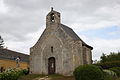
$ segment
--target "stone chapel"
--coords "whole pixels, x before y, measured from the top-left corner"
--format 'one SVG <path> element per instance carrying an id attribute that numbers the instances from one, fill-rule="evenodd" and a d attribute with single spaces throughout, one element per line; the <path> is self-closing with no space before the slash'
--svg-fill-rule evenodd
<path id="1" fill-rule="evenodd" d="M 81 65 L 87 64 L 91 64 L 92 62 L 92 54 L 91 50 L 94 48 L 90 46 L 85 43 L 71 28 L 61 23 L 61 17 L 60 13 L 56 11 L 52 8 L 50 12 L 47 14 L 46 19 L 46 27 L 44 31 L 37 42 L 34 46 L 30 48 L 30 70 L 31 74 L 61 74 L 67 76 L 73 75 L 73 72 L 75 68 Z"/>

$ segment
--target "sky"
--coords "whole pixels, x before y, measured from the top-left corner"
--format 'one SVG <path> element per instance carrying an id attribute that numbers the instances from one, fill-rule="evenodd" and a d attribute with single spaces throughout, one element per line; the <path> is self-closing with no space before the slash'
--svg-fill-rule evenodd
<path id="1" fill-rule="evenodd" d="M 116 52 L 120 51 L 120 0 L 0 0 L 0 34 L 4 40 L 5 46 L 6 47 L 11 50 L 17 51 L 23 53 L 28 54 L 30 53 L 29 49 L 35 44 L 41 35 L 46 26 L 45 27 L 46 22 L 45 20 L 46 16 L 50 10 L 51 6 L 52 7 L 57 11 L 61 13 L 61 23 L 66 25 L 73 29 L 79 36 L 81 39 L 89 45 L 93 47 L 92 54 L 93 60 L 99 60 L 102 53 L 108 54 L 111 52 Z"/>

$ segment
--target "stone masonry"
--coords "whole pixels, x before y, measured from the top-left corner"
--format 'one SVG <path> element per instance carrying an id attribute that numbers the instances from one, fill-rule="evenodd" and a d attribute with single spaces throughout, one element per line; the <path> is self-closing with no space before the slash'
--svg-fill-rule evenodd
<path id="1" fill-rule="evenodd" d="M 80 65 L 87 64 L 91 64 L 92 62 L 92 55 L 91 51 L 93 48 L 85 43 L 84 41 L 80 39 L 78 35 L 70 28 L 65 25 L 61 24 L 60 13 L 51 9 L 51 10 L 46 17 L 46 28 L 37 42 L 34 46 L 30 48 L 30 70 L 31 74 L 55 74 L 53 73 L 61 74 L 67 76 L 73 75 L 73 73 L 74 69 Z"/>

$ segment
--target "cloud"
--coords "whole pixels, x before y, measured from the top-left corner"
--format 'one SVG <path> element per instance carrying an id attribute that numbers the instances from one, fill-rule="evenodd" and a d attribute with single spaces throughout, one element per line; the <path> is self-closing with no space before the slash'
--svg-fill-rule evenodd
<path id="1" fill-rule="evenodd" d="M 111 26 L 107 27 L 98 29 L 89 30 L 80 32 L 77 33 L 80 34 L 81 34 L 91 38 L 97 37 L 108 40 L 111 39 L 113 40 L 118 39 L 120 38 L 120 36 L 116 35 L 119 34 L 120 34 L 120 27 L 116 26 Z"/>
<path id="2" fill-rule="evenodd" d="M 8 7 L 5 5 L 3 0 L 0 0 L 0 14 L 4 14 L 8 12 Z"/>
<path id="3" fill-rule="evenodd" d="M 113 39 L 111 39 L 107 40 L 109 39 L 104 39 L 97 37 L 93 37 L 91 38 L 84 35 L 79 35 L 86 43 L 87 41 L 87 44 L 92 46 L 93 48 L 93 52 L 92 50 L 93 54 L 93 60 L 99 60 L 101 55 L 103 54 L 101 53 L 109 54 L 111 52 L 116 52 L 120 51 L 120 44 L 119 46 L 120 42 L 120 38 L 118 39 L 111 40 Z"/>
<path id="4" fill-rule="evenodd" d="M 6 34 L 5 42 L 5 46 L 9 47 L 7 48 L 10 49 L 11 49 L 15 51 L 21 52 L 27 54 L 31 53 L 29 51 L 30 46 L 31 47 L 34 46 L 38 39 L 39 39 L 40 35 L 38 34 L 42 34 L 42 33 L 44 29 L 44 28 L 40 29 L 39 31 L 32 33 L 30 33 L 26 35 L 25 36 L 26 39 L 19 41 L 18 38 L 17 38 L 13 36 L 8 35 L 8 37 Z M 22 36 L 21 38 L 23 39 Z M 8 39 L 9 37 L 9 41 Z M 24 35 L 23 34 L 23 36 L 24 36 Z"/>
<path id="5" fill-rule="evenodd" d="M 99 39 L 94 39 L 92 43 L 91 43 L 94 47 L 93 55 L 93 59 L 97 59 L 98 61 L 99 57 L 103 54 L 101 53 L 109 54 L 111 52 L 116 52 L 120 51 L 120 44 L 119 46 L 120 42 L 120 39 L 115 40 L 111 40 Z M 100 55 L 98 56 L 96 58 L 96 55 Z"/>
<path id="6" fill-rule="evenodd" d="M 93 55 L 94 59 L 100 57 L 102 51 L 106 51 L 105 52 L 112 50 L 110 51 L 115 51 L 119 49 L 119 48 L 120 47 L 115 44 L 118 44 L 119 38 L 117 38 L 113 40 L 108 40 L 100 36 L 103 34 L 101 34 L 97 35 L 97 37 L 94 35 L 87 35 L 90 34 L 90 31 L 95 31 L 95 30 L 108 28 L 108 30 L 111 26 L 115 26 L 120 27 L 120 14 L 119 16 L 120 10 L 120 0 L 94 0 L 96 1 L 88 0 L 60 0 L 56 1 L 50 0 L 0 0 L 0 35 L 4 38 L 6 46 L 10 49 L 18 51 L 25 53 L 29 53 L 29 48 L 35 44 L 38 39 L 45 28 L 45 18 L 47 14 L 50 10 L 50 7 L 54 6 L 54 10 L 55 10 L 61 13 L 61 15 L 62 23 L 67 25 L 73 29 L 74 31 L 80 35 L 80 37 L 83 37 L 83 41 L 85 38 L 85 42 L 89 44 L 94 47 Z M 119 33 L 119 31 L 115 32 L 108 32 L 109 34 L 113 36 L 117 36 Z M 88 34 L 84 34 L 84 32 L 88 32 L 89 30 L 89 33 Z M 102 46 L 101 41 L 105 43 Z M 107 35 L 105 35 L 105 37 L 110 37 Z M 114 45 L 110 43 L 114 43 L 115 45 Z M 110 46 L 107 48 L 108 44 Z"/>

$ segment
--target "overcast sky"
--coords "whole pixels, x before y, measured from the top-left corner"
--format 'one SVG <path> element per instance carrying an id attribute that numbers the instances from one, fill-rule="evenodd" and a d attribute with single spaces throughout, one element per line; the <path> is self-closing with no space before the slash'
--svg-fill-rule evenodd
<path id="1" fill-rule="evenodd" d="M 116 52 L 120 51 L 120 0 L 0 0 L 0 34 L 3 38 L 5 43 L 5 46 L 9 49 L 27 54 L 29 54 L 29 48 L 33 46 L 37 41 L 41 34 L 45 28 L 45 18 L 51 7 L 54 7 L 54 11 L 55 10 L 61 13 L 61 18 L 62 23 L 68 26 L 74 30 L 79 36 L 83 40 L 89 45 L 93 47 L 93 59 L 99 59 L 102 53 Z"/>

